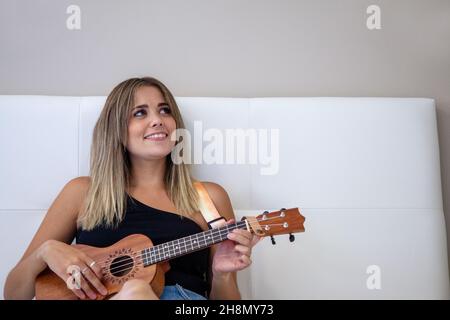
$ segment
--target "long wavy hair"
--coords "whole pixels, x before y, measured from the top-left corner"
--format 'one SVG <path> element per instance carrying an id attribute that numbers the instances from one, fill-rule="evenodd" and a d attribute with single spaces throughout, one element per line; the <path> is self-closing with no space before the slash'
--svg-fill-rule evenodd
<path id="1" fill-rule="evenodd" d="M 168 105 L 175 120 L 177 129 L 185 128 L 178 106 L 172 94 L 164 84 L 155 78 L 144 77 L 142 78 L 132 78 L 124 81 L 117 85 L 108 96 L 99 118 L 96 123 L 93 133 L 90 158 L 90 174 L 91 182 L 78 222 L 79 226 L 85 230 L 90 230 L 99 225 L 114 227 L 123 219 L 127 204 L 127 194 L 130 184 L 131 163 L 126 146 L 128 135 L 128 124 L 129 114 L 133 106 L 135 91 L 142 86 L 153 86 L 159 89 Z M 193 186 L 194 178 L 192 177 L 190 165 L 185 163 L 174 164 L 169 153 L 166 157 L 166 171 L 164 175 L 164 181 L 166 192 L 177 209 L 179 214 L 183 216 L 190 216 L 195 212 L 199 210 L 197 193 Z"/>

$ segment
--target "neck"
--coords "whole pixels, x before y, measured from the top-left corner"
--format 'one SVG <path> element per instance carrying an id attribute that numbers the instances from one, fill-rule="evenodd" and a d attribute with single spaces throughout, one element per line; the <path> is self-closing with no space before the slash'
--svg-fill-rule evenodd
<path id="1" fill-rule="evenodd" d="M 182 256 L 211 246 L 217 243 L 227 240 L 227 235 L 235 229 L 249 229 L 245 221 L 241 221 L 236 223 L 231 224 L 218 228 L 212 229 L 189 236 L 171 241 L 142 250 L 141 255 L 145 267 L 150 265 Z"/>
<path id="2" fill-rule="evenodd" d="M 165 157 L 161 159 L 150 160 L 140 159 L 131 159 L 131 180 L 130 187 L 133 189 L 164 189 L 164 178 L 166 167 L 166 159 Z"/>

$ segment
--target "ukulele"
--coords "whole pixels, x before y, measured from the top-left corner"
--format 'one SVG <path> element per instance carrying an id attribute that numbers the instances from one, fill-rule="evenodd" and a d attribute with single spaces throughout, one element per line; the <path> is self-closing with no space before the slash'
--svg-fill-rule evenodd
<path id="1" fill-rule="evenodd" d="M 109 247 L 101 248 L 77 244 L 73 245 L 78 249 L 84 252 L 95 261 L 97 265 L 101 266 L 103 274 L 102 282 L 108 291 L 107 297 L 119 291 L 125 282 L 131 279 L 142 279 L 148 282 L 157 296 L 161 295 L 164 288 L 164 274 L 170 269 L 168 261 L 174 258 L 207 248 L 215 244 L 227 240 L 227 235 L 235 229 L 244 229 L 261 237 L 270 236 L 275 245 L 274 235 L 290 234 L 289 239 L 292 243 L 295 239 L 293 233 L 305 231 L 303 224 L 305 220 L 297 208 L 283 209 L 271 212 L 266 211 L 262 214 L 255 217 L 244 217 L 241 221 L 198 233 L 154 246 L 149 238 L 141 234 L 134 234 L 126 237 Z M 56 300 L 79 299 L 69 288 L 68 284 L 48 268 L 36 277 L 35 290 L 36 300 Z M 96 299 L 103 299 L 106 297 L 98 294 Z"/>

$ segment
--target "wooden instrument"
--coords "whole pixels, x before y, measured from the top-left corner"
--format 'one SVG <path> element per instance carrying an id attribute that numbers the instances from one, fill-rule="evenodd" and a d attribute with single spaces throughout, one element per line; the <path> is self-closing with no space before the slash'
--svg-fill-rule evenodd
<path id="1" fill-rule="evenodd" d="M 201 250 L 226 240 L 229 233 L 238 228 L 247 230 L 261 237 L 270 236 L 274 245 L 273 235 L 290 234 L 290 242 L 294 241 L 293 233 L 305 231 L 303 224 L 305 220 L 297 208 L 283 209 L 278 211 L 266 212 L 255 217 L 244 217 L 241 221 L 216 228 L 154 246 L 149 238 L 140 234 L 136 234 L 128 236 L 111 246 L 103 248 L 75 244 L 74 246 L 84 252 L 102 267 L 103 275 L 102 282 L 108 290 L 108 296 L 118 292 L 126 281 L 133 279 L 142 279 L 148 281 L 155 293 L 160 297 L 164 287 L 164 273 L 169 270 L 168 260 L 196 251 Z M 47 268 L 37 277 L 35 287 L 36 299 L 50 299 L 54 300 L 67 299 L 79 299 L 61 278 Z M 98 300 L 106 297 L 97 294 Z"/>

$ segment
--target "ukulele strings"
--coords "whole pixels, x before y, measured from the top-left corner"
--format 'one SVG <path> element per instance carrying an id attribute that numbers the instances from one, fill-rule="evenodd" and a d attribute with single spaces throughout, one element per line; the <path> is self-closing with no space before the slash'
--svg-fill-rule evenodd
<path id="1" fill-rule="evenodd" d="M 110 266 L 114 264 L 119 264 L 112 268 L 109 268 L 110 272 L 114 270 L 116 274 L 124 271 L 128 269 L 134 265 L 134 261 L 122 263 L 120 261 L 111 264 Z M 229 232 L 230 226 L 233 228 L 237 228 L 245 225 L 245 221 L 241 221 L 234 224 L 228 225 L 224 227 L 218 228 L 212 231 L 213 239 L 218 235 L 221 236 L 221 232 L 225 231 Z M 149 257 L 150 253 L 143 253 L 136 251 L 130 256 L 135 257 L 140 254 L 137 258 L 142 258 L 141 259 Z M 259 222 L 278 218 L 282 215 L 260 220 L 256 220 Z M 169 255 L 173 254 L 169 251 L 173 250 L 175 252 L 176 249 L 170 249 L 168 246 Z M 282 225 L 284 224 L 270 224 L 269 226 L 275 226 Z M 103 265 L 102 270 L 106 270 L 106 265 Z M 115 270 L 115 269 L 122 267 L 126 267 L 119 270 Z M 186 249 L 187 247 L 186 243 L 185 245 Z M 104 275 L 107 272 L 103 272 Z M 156 258 L 161 258 L 160 256 Z M 203 248 L 199 248 L 200 250 Z"/>
<path id="2" fill-rule="evenodd" d="M 114 267 L 109 269 L 111 273 L 113 269 L 115 273 L 119 273 L 131 268 L 134 264 L 135 265 L 134 261 L 130 261 L 132 262 L 127 262 L 123 263 L 117 262 L 113 264 L 119 264 Z M 218 228 L 212 232 L 213 236 L 214 237 L 221 232 L 225 231 L 225 230 L 229 231 L 227 226 L 226 230 L 225 228 L 224 229 Z M 142 254 L 136 258 L 140 259 L 139 258 L 143 259 L 143 257 L 148 258 L 149 253 L 141 253 Z M 237 223 L 235 223 L 235 227 L 241 226 L 245 226 L 245 221 L 241 221 Z M 267 218 L 263 220 L 257 220 L 260 221 L 265 221 L 277 218 L 280 216 L 274 216 L 276 217 Z M 284 224 L 267 224 L 267 226 L 275 226 L 282 225 Z M 133 255 L 134 257 L 139 254 L 140 254 L 140 252 L 134 252 Z M 124 268 L 119 270 L 114 270 L 121 267 L 125 267 Z M 105 265 L 102 268 L 102 270 L 106 270 Z M 170 250 L 174 250 L 175 252 L 175 249 L 169 249 L 169 255 L 170 253 L 171 255 Z M 233 224 L 232 224 L 228 226 L 233 226 Z M 104 275 L 107 272 L 103 272 Z"/>
<path id="3" fill-rule="evenodd" d="M 231 231 L 237 228 L 241 227 L 245 225 L 245 221 L 242 221 L 222 227 L 209 230 L 207 231 L 210 231 L 212 236 L 214 237 L 227 229 L 227 233 L 231 228 Z M 95 261 L 97 265 L 103 266 L 107 265 L 107 263 L 110 258 L 106 258 L 106 259 Z M 137 251 L 133 251 L 129 256 L 134 258 L 138 255 L 144 255 L 141 250 Z M 165 245 L 167 243 L 164 243 L 156 246 L 150 247 L 150 249 L 156 247 Z M 110 264 L 111 266 L 116 264 L 121 263 L 121 261 L 117 261 Z M 179 240 L 190 237 L 192 236 L 188 236 L 177 240 Z M 158 249 L 158 251 L 160 250 L 162 249 Z"/>
<path id="4" fill-rule="evenodd" d="M 124 271 L 128 269 L 136 263 L 134 261 L 128 262 L 123 263 L 122 261 L 118 261 L 110 264 L 109 266 L 115 266 L 108 269 L 111 273 L 114 269 L 114 273 L 119 273 Z M 221 236 L 221 232 L 225 231 L 229 232 L 230 226 L 233 228 L 231 231 L 242 226 L 246 225 L 246 221 L 240 221 L 240 222 L 215 229 L 211 233 L 211 234 L 215 240 L 215 236 Z M 130 256 L 133 258 L 142 259 L 147 258 L 151 253 L 142 253 L 142 249 L 141 251 L 134 251 Z M 104 271 L 106 270 L 108 258 L 103 260 L 97 261 L 95 262 L 100 265 L 102 270 Z M 278 218 L 282 215 L 276 216 L 264 219 L 259 219 L 258 222 L 262 221 L 266 221 Z M 269 226 L 274 226 L 281 225 L 283 224 L 270 224 Z M 175 250 L 169 248 L 169 255 L 171 250 Z M 117 270 L 116 269 L 124 267 L 123 269 Z M 185 245 L 186 249 L 187 247 L 186 243 Z M 104 275 L 107 272 L 103 272 Z M 142 261 L 137 261 L 140 262 L 142 263 Z"/>
<path id="5" fill-rule="evenodd" d="M 212 237 L 214 241 L 222 238 L 222 236 L 226 236 L 226 234 L 235 229 L 246 225 L 247 224 L 243 221 L 237 223 L 229 225 L 225 227 L 214 229 L 211 233 Z M 119 264 L 109 269 L 110 273 L 114 270 L 115 273 L 119 273 L 129 268 L 124 268 L 120 270 L 115 270 L 115 269 L 126 266 L 130 266 L 135 265 L 133 261 L 122 263 L 121 264 L 122 260 L 114 263 L 113 262 L 110 266 L 114 264 Z M 163 253 L 168 251 L 168 255 L 171 256 L 177 249 L 173 248 L 172 250 L 173 245 L 170 245 L 161 252 L 161 249 L 158 249 L 158 251 L 153 253 L 157 259 L 164 258 Z M 137 256 L 142 259 L 151 257 L 152 253 L 142 253 L 142 251 L 136 251 L 130 256 L 134 258 Z M 184 242 L 184 249 L 187 249 L 189 247 L 193 247 L 192 242 L 190 246 Z M 105 270 L 106 265 L 103 265 L 102 269 Z M 182 243 L 177 246 L 183 247 Z M 198 248 L 198 250 L 205 249 L 203 248 Z M 205 248 L 209 247 L 211 245 L 207 245 Z"/>
<path id="6" fill-rule="evenodd" d="M 116 273 L 120 273 L 129 269 L 136 265 L 139 265 L 144 262 L 142 261 L 138 261 L 138 263 L 136 263 L 133 261 L 129 262 L 127 262 L 119 265 L 113 268 L 109 269 L 110 273 L 111 273 L 112 270 L 122 267 L 124 267 L 123 269 L 113 271 Z M 137 259 L 144 259 L 144 256 L 147 254 L 142 254 L 142 255 L 137 257 Z M 281 226 L 284 224 L 270 224 L 270 226 Z M 102 270 L 104 270 L 107 268 L 103 267 Z M 198 248 L 200 250 L 205 248 Z M 103 274 L 106 274 L 106 272 L 103 272 Z M 161 261 L 157 261 L 159 262 L 163 261 L 162 259 Z M 205 247 L 206 248 L 210 246 L 208 245 L 209 246 Z M 169 249 L 169 251 L 171 250 L 173 249 Z"/>

